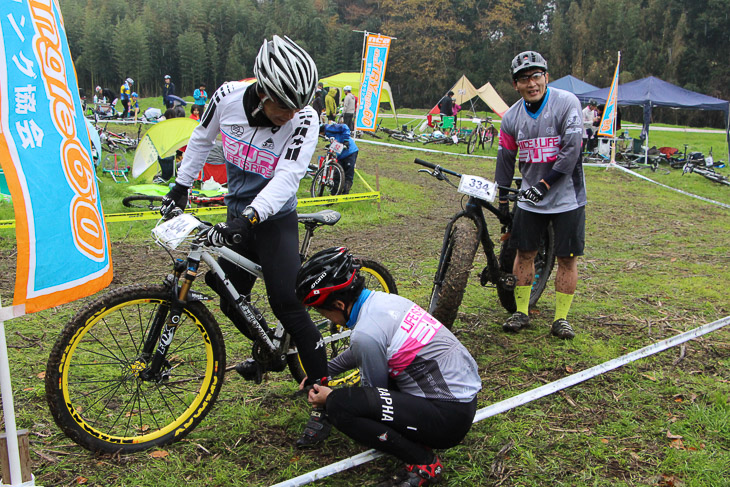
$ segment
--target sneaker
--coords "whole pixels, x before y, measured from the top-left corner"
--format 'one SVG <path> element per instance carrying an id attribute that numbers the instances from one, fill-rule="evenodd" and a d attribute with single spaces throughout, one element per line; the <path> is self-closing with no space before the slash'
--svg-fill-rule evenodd
<path id="1" fill-rule="evenodd" d="M 315 446 L 325 440 L 330 434 L 332 426 L 328 419 L 324 408 L 313 408 L 309 421 L 306 424 L 302 436 L 297 440 L 296 444 L 297 448 L 306 448 Z"/>
<path id="2" fill-rule="evenodd" d="M 518 332 L 520 329 L 528 327 L 530 323 L 528 315 L 521 312 L 517 311 L 503 324 L 503 330 L 507 332 Z"/>
<path id="3" fill-rule="evenodd" d="M 416 487 L 436 484 L 441 478 L 443 466 L 438 456 L 435 456 L 434 462 L 426 465 L 407 465 L 406 470 L 408 475 L 406 479 L 397 485 L 400 487 Z"/>
<path id="4" fill-rule="evenodd" d="M 561 318 L 553 322 L 551 329 L 551 333 L 555 336 L 562 339 L 574 339 L 575 333 L 573 329 L 566 319 Z"/>

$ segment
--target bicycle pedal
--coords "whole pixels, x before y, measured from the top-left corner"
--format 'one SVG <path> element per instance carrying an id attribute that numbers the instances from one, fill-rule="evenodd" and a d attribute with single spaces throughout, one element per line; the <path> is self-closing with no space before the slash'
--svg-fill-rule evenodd
<path id="1" fill-rule="evenodd" d="M 514 291 L 517 283 L 517 277 L 513 274 L 505 274 L 500 277 L 500 287 L 508 291 Z"/>

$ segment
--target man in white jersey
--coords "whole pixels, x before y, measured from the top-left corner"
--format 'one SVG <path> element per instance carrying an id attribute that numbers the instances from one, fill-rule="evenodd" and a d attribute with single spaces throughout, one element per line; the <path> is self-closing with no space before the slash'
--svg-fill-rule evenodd
<path id="1" fill-rule="evenodd" d="M 327 359 L 322 337 L 294 292 L 296 274 L 301 264 L 299 254 L 296 193 L 316 147 L 318 137 L 319 117 L 309 105 L 313 98 L 318 77 L 316 66 L 310 56 L 292 40 L 274 35 L 271 41 L 264 41 L 254 63 L 255 83 L 229 82 L 222 85 L 213 95 L 190 139 L 174 185 L 162 201 L 162 213 L 166 214 L 172 207 L 186 208 L 189 189 L 202 168 L 217 138 L 221 136 L 228 180 L 227 221 L 214 226 L 208 235 L 208 243 L 219 246 L 225 245 L 260 264 L 272 311 L 295 342 L 304 368 L 312 381 L 321 381 L 327 377 Z M 243 333 L 252 338 L 249 326 L 232 297 L 214 273 L 208 272 L 205 282 L 221 295 L 221 309 Z M 273 360 L 265 364 L 250 359 L 236 366 L 236 370 L 246 379 L 259 383 L 265 370 L 284 370 L 285 360 Z M 243 300 L 250 293 L 256 279 L 222 258 L 219 263 Z M 307 446 L 310 436 L 304 435 L 297 446 Z"/>
<path id="2" fill-rule="evenodd" d="M 449 448 L 458 444 L 469 431 L 475 414 L 481 382 L 476 363 L 467 350 L 448 329 L 412 301 L 397 295 L 370 291 L 364 287 L 364 278 L 358 274 L 359 262 L 343 247 L 325 249 L 316 254 L 302 266 L 297 276 L 296 296 L 332 322 L 353 329 L 350 348 L 329 362 L 329 374 L 333 376 L 359 367 L 362 379 L 361 386 L 333 389 L 315 383 L 307 396 L 315 407 L 324 407 L 330 422 L 341 431 L 359 443 L 396 456 L 406 463 L 406 468 L 396 481 L 395 485 L 404 486 L 430 485 L 440 478 L 443 465 L 431 448 Z"/>
<path id="3" fill-rule="evenodd" d="M 529 300 L 535 271 L 534 260 L 545 228 L 552 222 L 555 238 L 555 253 L 558 264 L 555 281 L 556 293 L 556 310 L 550 333 L 559 338 L 572 339 L 575 333 L 567 318 L 577 283 L 577 257 L 583 255 L 585 239 L 585 214 L 586 194 L 581 152 L 583 128 L 580 102 L 572 93 L 547 86 L 548 80 L 547 63 L 539 53 L 526 50 L 515 57 L 511 67 L 514 88 L 523 97 L 504 114 L 501 126 L 495 180 L 500 185 L 510 187 L 518 157 L 524 195 L 528 201 L 519 203 L 514 218 L 510 244 L 517 249 L 513 272 L 518 279 L 514 294 L 518 309 L 503 325 L 504 331 L 515 332 L 529 325 Z M 501 211 L 508 212 L 509 207 L 505 192 L 501 192 L 499 203 Z"/>

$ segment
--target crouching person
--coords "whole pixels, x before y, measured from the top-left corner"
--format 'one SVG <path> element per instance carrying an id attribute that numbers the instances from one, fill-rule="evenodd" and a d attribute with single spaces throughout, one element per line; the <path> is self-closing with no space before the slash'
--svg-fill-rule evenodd
<path id="1" fill-rule="evenodd" d="M 450 448 L 460 443 L 470 429 L 476 410 L 477 394 L 482 387 L 476 362 L 466 349 L 448 329 L 416 304 L 401 296 L 368 290 L 358 272 L 359 262 L 343 247 L 322 250 L 304 264 L 298 273 L 296 287 L 297 297 L 307 306 L 311 306 L 329 320 L 352 329 L 351 347 L 328 363 L 330 377 L 355 368 L 360 368 L 362 386 L 336 389 L 314 384 L 307 397 L 314 407 L 324 408 L 329 422 L 358 443 L 395 456 L 407 464 L 395 485 L 410 486 L 429 485 L 440 478 L 443 465 L 432 449 Z"/>

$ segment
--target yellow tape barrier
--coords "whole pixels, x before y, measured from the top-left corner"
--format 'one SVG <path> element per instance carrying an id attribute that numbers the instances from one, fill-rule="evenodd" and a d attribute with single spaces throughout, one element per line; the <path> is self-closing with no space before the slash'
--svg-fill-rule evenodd
<path id="1" fill-rule="evenodd" d="M 312 198 L 299 198 L 297 207 L 307 207 L 349 202 L 371 200 L 380 200 L 380 192 L 374 191 L 369 192 Z M 106 222 L 120 222 L 144 220 L 156 220 L 160 218 L 159 211 L 145 211 L 143 212 L 135 212 L 108 214 L 105 215 Z M 198 215 L 221 214 L 225 214 L 228 209 L 224 206 L 218 206 L 216 207 L 203 207 L 186 209 L 186 213 Z M 15 228 L 15 220 L 2 220 L 0 223 L 0 229 L 8 229 Z"/>

